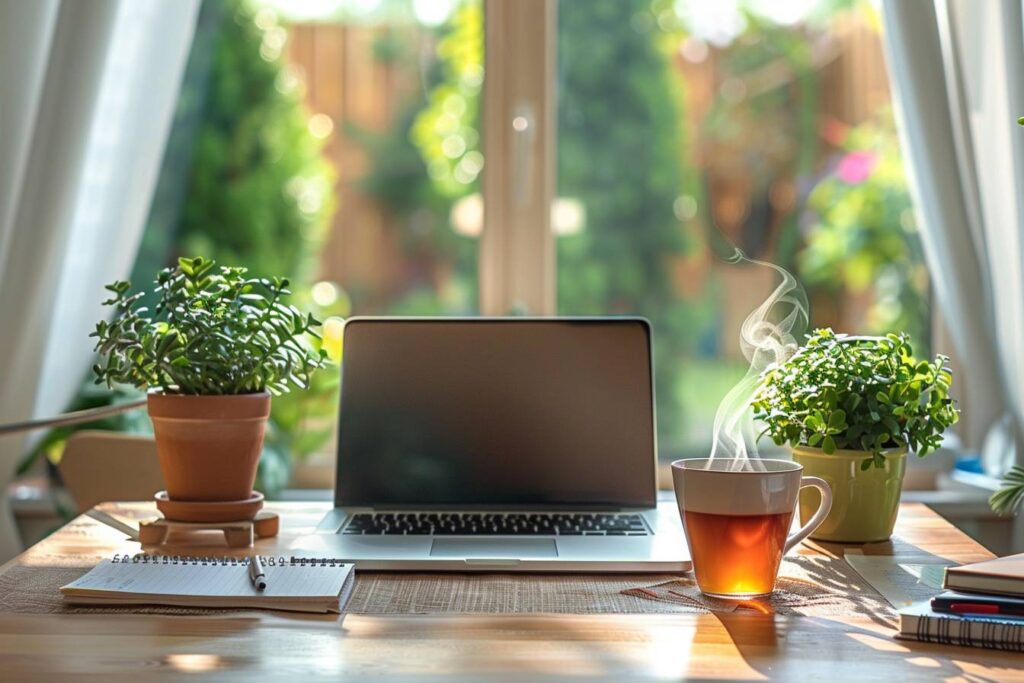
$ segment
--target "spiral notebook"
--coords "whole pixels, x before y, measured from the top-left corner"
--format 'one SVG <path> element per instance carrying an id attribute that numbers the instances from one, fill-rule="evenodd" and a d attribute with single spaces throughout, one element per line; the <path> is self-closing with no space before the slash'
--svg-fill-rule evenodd
<path id="1" fill-rule="evenodd" d="M 259 608 L 303 612 L 340 613 L 348 601 L 354 582 L 353 565 L 326 558 L 261 557 L 268 588 L 259 592 L 253 585 L 248 572 L 249 558 L 221 558 L 141 555 L 121 555 L 102 562 L 80 578 L 60 588 L 66 603 L 86 605 L 161 605 L 198 608 Z"/>
<path id="2" fill-rule="evenodd" d="M 1024 652 L 1024 622 L 1021 618 L 994 614 L 986 615 L 940 613 L 933 610 L 927 600 L 899 611 L 900 621 L 900 631 L 896 638 L 910 640 Z"/>

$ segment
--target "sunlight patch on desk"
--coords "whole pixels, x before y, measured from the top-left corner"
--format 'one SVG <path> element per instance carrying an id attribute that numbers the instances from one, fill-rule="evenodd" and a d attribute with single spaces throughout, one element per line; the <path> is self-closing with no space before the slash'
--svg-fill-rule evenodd
<path id="1" fill-rule="evenodd" d="M 941 668 L 941 663 L 932 657 L 920 656 L 922 657 L 912 657 L 905 660 L 911 665 L 928 668 Z"/>
<path id="2" fill-rule="evenodd" d="M 221 657 L 217 655 L 207 654 L 169 654 L 164 659 L 165 664 L 169 667 L 175 670 L 187 673 L 199 673 L 213 671 L 222 668 L 224 663 Z"/>
<path id="3" fill-rule="evenodd" d="M 910 649 L 889 637 L 881 637 L 858 633 L 846 633 L 847 637 L 854 640 L 875 650 L 887 652 L 902 653 L 907 653 L 911 651 Z"/>
<path id="4" fill-rule="evenodd" d="M 691 676 L 690 670 L 693 660 L 692 651 L 694 639 L 697 633 L 697 628 L 680 628 L 678 622 L 668 626 L 655 626 L 646 628 L 650 638 L 642 651 L 644 663 L 655 677 L 677 680 Z"/>

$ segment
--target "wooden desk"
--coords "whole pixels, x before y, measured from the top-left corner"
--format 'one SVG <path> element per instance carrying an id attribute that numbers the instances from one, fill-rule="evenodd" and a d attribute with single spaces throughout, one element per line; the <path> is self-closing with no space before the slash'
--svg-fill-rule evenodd
<path id="1" fill-rule="evenodd" d="M 889 620 L 855 617 L 835 619 L 740 614 L 575 616 L 566 615 L 348 616 L 342 621 L 315 616 L 285 617 L 254 612 L 244 617 L 178 617 L 147 615 L 0 615 L 0 680 L 83 675 L 151 680 L 158 675 L 200 671 L 214 677 L 247 680 L 307 676 L 360 679 L 422 675 L 437 680 L 541 680 L 565 676 L 612 680 L 701 678 L 743 680 L 933 680 L 957 678 L 979 681 L 1024 680 L 1024 656 L 1005 652 L 894 641 Z M 81 517 L 6 565 L 37 566 L 78 558 L 80 565 L 115 552 L 133 552 L 138 545 L 124 543 L 121 534 Z M 984 559 L 991 554 L 922 505 L 903 506 L 897 534 L 929 553 L 960 562 Z M 310 530 L 326 507 L 319 504 L 272 505 L 286 523 L 280 539 L 259 541 L 260 552 L 277 554 L 292 537 Z M 892 545 L 878 544 L 864 548 L 869 554 L 892 554 Z M 147 508 L 137 505 L 119 508 L 137 512 Z"/>

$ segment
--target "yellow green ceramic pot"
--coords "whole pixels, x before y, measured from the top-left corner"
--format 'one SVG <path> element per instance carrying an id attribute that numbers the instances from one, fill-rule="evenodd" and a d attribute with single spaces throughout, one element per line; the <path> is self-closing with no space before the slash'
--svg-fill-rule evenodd
<path id="1" fill-rule="evenodd" d="M 867 451 L 839 450 L 829 456 L 820 449 L 800 446 L 793 448 L 794 460 L 804 466 L 804 475 L 821 477 L 831 486 L 833 497 L 831 510 L 821 525 L 810 535 L 812 539 L 831 542 L 862 543 L 884 541 L 890 538 L 896 520 L 906 464 L 906 449 L 886 451 L 884 467 L 871 466 L 868 470 L 861 470 L 861 463 L 871 455 Z M 809 486 L 800 492 L 800 523 L 805 524 L 819 507 L 820 493 Z"/>

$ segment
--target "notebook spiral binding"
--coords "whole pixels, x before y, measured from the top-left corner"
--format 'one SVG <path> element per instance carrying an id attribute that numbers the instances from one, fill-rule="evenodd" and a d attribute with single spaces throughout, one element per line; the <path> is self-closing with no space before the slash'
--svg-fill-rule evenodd
<path id="1" fill-rule="evenodd" d="M 209 565 L 226 566 L 247 566 L 250 562 L 250 557 L 235 557 L 225 556 L 219 557 L 207 556 L 161 555 L 152 555 L 141 553 L 134 555 L 125 554 L 121 555 L 115 554 L 112 558 L 112 563 L 134 564 L 190 565 L 195 566 Z M 292 556 L 288 558 L 281 556 L 259 556 L 262 563 L 267 566 L 315 566 L 338 567 L 344 566 L 344 561 L 334 558 L 313 558 Z"/>

